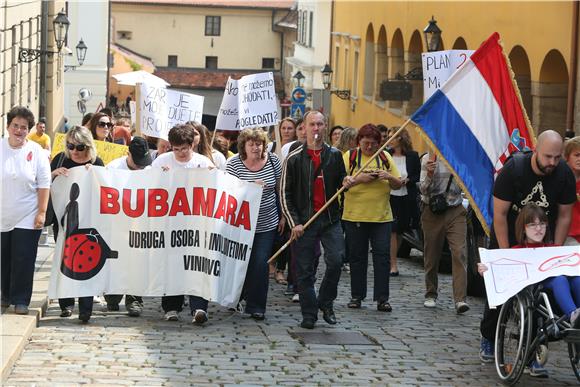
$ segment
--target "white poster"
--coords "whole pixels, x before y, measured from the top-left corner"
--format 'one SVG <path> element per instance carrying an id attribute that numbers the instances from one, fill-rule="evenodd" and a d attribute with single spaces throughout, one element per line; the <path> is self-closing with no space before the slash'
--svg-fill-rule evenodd
<path id="1" fill-rule="evenodd" d="M 132 125 L 136 125 L 137 121 L 136 110 L 136 102 L 134 101 L 130 101 L 129 104 L 130 115 L 131 123 Z"/>
<path id="2" fill-rule="evenodd" d="M 580 246 L 567 246 L 565 247 L 553 247 L 518 249 L 499 249 L 489 250 L 481 248 L 479 250 L 481 261 L 488 269 L 484 274 L 484 279 L 488 301 L 491 308 L 502 304 L 525 287 L 542 281 L 550 277 L 562 275 L 571 276 L 580 276 Z"/>
<path id="3" fill-rule="evenodd" d="M 216 121 L 215 129 L 220 130 L 239 130 L 238 111 L 238 81 L 229 77 L 224 91 L 224 95 L 220 107 Z"/>
<path id="4" fill-rule="evenodd" d="M 260 185 L 242 181 L 218 169 L 180 169 L 169 171 L 154 169 L 136 171 L 112 170 L 94 166 L 89 169 L 79 167 L 69 170 L 69 176 L 56 178 L 50 191 L 54 207 L 61 226 L 55 250 L 49 292 L 51 298 L 79 297 L 104 294 L 129 294 L 147 296 L 180 295 L 196 295 L 229 307 L 237 305 L 243 285 L 250 256 L 262 192 Z"/>
<path id="5" fill-rule="evenodd" d="M 422 62 L 424 86 L 424 101 L 427 101 L 436 90 L 440 88 L 455 71 L 473 54 L 474 50 L 445 50 L 447 51 L 427 52 L 422 54 Z"/>
<path id="6" fill-rule="evenodd" d="M 148 136 L 167 139 L 168 133 L 173 126 L 190 121 L 201 123 L 202 120 L 204 97 L 200 96 L 145 84 L 141 84 L 139 107 L 141 133 Z"/>

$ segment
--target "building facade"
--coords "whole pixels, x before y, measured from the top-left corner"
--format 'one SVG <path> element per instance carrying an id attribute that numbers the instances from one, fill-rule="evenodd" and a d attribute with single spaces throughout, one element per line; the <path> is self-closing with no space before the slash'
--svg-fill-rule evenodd
<path id="1" fill-rule="evenodd" d="M 351 90 L 351 98 L 345 101 L 333 96 L 332 121 L 337 124 L 359 127 L 367 122 L 382 123 L 388 126 L 396 126 L 404 122 L 423 103 L 423 81 L 412 81 L 413 95 L 410 101 L 383 101 L 380 97 L 380 86 L 382 82 L 421 66 L 421 53 L 426 51 L 423 30 L 433 15 L 442 31 L 442 49 L 475 49 L 494 32 L 499 32 L 518 84 L 524 105 L 536 134 L 548 128 L 563 132 L 572 127 L 578 134 L 580 130 L 576 75 L 578 71 L 577 59 L 578 33 L 578 4 L 574 2 L 419 2 L 386 2 L 336 1 L 334 5 L 332 35 L 332 67 L 334 71 L 333 88 Z M 420 150 L 426 149 L 418 137 L 413 137 Z"/>

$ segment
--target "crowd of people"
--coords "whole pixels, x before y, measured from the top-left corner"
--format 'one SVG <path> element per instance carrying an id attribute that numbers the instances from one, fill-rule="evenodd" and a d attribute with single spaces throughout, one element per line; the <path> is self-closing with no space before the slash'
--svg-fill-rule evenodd
<path id="1" fill-rule="evenodd" d="M 263 185 L 256 232 L 241 297 L 245 304 L 245 312 L 258 321 L 265 319 L 269 278 L 286 287 L 286 294 L 300 304 L 303 328 L 314 329 L 320 311 L 327 324 L 337 324 L 334 307 L 339 279 L 344 270 L 350 275 L 351 293 L 347 307 L 360 309 L 367 298 L 368 257 L 371 252 L 374 271 L 373 299 L 379 312 L 391 312 L 389 280 L 399 275 L 397 255 L 402 233 L 412 228 L 422 227 L 424 238 L 425 308 L 435 308 L 439 297 L 438 272 L 443 246 L 446 240 L 451 254 L 454 305 L 457 314 L 467 313 L 466 214 L 461 187 L 444 163 L 432 151 L 419 158 L 407 130 L 371 124 L 356 128 L 337 126 L 329 128 L 326 117 L 318 111 L 309 111 L 299 122 L 287 117 L 269 131 L 261 128 L 212 133 L 202 124 L 193 122 L 177 125 L 170 130 L 167 140 L 136 136 L 127 117 L 116 117 L 108 109 L 85 116 L 80 126 L 72 126 L 65 134 L 65 149 L 49 160 L 50 142 L 43 117 L 36 123 L 31 112 L 23 107 L 15 107 L 8 114 L 8 136 L 1 145 L 2 181 L 11 183 L 2 185 L 2 267 L 1 304 L 3 312 L 13 304 L 18 315 L 28 313 L 38 241 L 42 227 L 52 226 L 56 238 L 68 220 L 55 218 L 49 199 L 51 179 L 67 175 L 70 168 L 89 165 L 104 166 L 95 146 L 95 141 L 107 141 L 129 146 L 127 155 L 108 164 L 105 168 L 136 170 L 147 168 L 160 168 L 169 173 L 176 168 L 218 168 L 242 180 Z M 565 142 L 557 132 L 548 130 L 540 133 L 535 151 L 512 155 L 498 175 L 493 192 L 494 210 L 491 248 L 499 248 L 578 244 L 580 240 L 580 136 Z M 580 284 L 576 278 L 551 279 L 545 286 L 552 287 L 561 309 L 575 325 L 580 324 Z M 497 311 L 486 306 L 482 320 L 480 357 L 484 361 L 492 361 Z M 108 310 L 117 311 L 123 296 L 129 316 L 140 316 L 144 300 L 138 295 L 109 295 L 105 296 Z M 199 296 L 187 295 L 192 321 L 201 325 L 208 321 L 208 301 Z M 162 307 L 167 321 L 177 321 L 185 300 L 185 295 L 162 296 Z M 80 297 L 79 302 L 79 320 L 89 322 L 92 313 L 93 297 Z M 61 317 L 70 317 L 73 312 L 75 299 L 60 299 Z M 289 240 L 293 243 L 273 263 L 268 264 L 269 257 Z M 325 261 L 325 271 L 316 293 L 315 286 L 320 257 Z M 533 375 L 546 376 L 540 364 L 529 364 Z M 387 140 L 390 146 L 376 153 Z"/>

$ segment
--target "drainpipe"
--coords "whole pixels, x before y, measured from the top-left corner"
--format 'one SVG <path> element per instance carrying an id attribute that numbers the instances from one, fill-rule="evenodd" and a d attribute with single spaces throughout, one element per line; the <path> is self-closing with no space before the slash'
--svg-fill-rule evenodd
<path id="1" fill-rule="evenodd" d="M 107 42 L 107 53 L 106 58 L 107 68 L 106 83 L 105 104 L 106 108 L 108 106 L 109 98 L 109 88 L 110 66 L 110 60 L 109 60 L 111 49 L 110 45 L 111 43 L 111 2 L 107 2 L 108 6 L 107 34 L 108 37 Z"/>
<path id="2" fill-rule="evenodd" d="M 574 131 L 574 121 L 575 95 L 577 83 L 578 41 L 579 3 L 576 1 L 573 2 L 572 23 L 571 55 L 570 62 L 570 77 L 568 87 L 567 105 L 566 128 Z"/>
<path id="3" fill-rule="evenodd" d="M 47 93 L 47 78 L 48 56 L 45 54 L 40 56 L 40 76 L 39 83 L 40 81 L 39 90 L 40 95 L 39 106 L 39 113 L 38 117 L 46 117 Z M 49 5 L 49 1 L 41 1 L 41 45 L 40 49 L 44 51 L 48 51 L 48 27 Z"/>

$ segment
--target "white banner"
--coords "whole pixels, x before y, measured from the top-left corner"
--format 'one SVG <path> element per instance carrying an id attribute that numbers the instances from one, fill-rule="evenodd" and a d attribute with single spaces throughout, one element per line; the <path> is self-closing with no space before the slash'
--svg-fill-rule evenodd
<path id="1" fill-rule="evenodd" d="M 140 125 L 141 133 L 153 137 L 162 138 L 166 140 L 170 129 L 177 124 L 193 121 L 200 123 L 202 121 L 204 97 L 200 96 L 145 84 L 141 84 L 139 99 Z"/>
<path id="2" fill-rule="evenodd" d="M 422 54 L 422 62 L 424 85 L 424 101 L 426 101 L 436 90 L 440 88 L 455 71 L 473 54 L 474 50 L 445 50 L 447 51 L 427 52 Z"/>
<path id="3" fill-rule="evenodd" d="M 215 129 L 220 130 L 240 130 L 238 116 L 238 81 L 229 77 L 224 91 L 224 95 L 220 107 L 216 121 Z"/>
<path id="4" fill-rule="evenodd" d="M 572 276 L 580 276 L 580 246 L 567 246 L 563 247 L 528 248 L 524 249 L 498 249 L 490 250 L 479 248 L 480 260 L 489 268 L 484 274 L 484 279 L 488 301 L 491 308 L 502 304 L 525 287 L 542 281 L 547 278 L 561 275 Z"/>
<path id="5" fill-rule="evenodd" d="M 152 169 L 136 171 L 112 170 L 94 166 L 87 170 L 83 166 L 71 169 L 68 177 L 58 177 L 52 186 L 51 195 L 56 214 L 62 225 L 56 245 L 49 291 L 50 298 L 78 297 L 104 294 L 129 294 L 147 296 L 180 295 L 197 295 L 229 307 L 236 305 L 240 296 L 251 251 L 262 191 L 259 185 L 242 181 L 218 169 L 178 169 L 166 172 L 160 169 Z"/>
<path id="6" fill-rule="evenodd" d="M 229 78 L 224 94 L 216 122 L 216 129 L 221 130 L 242 130 L 246 128 L 263 127 L 278 124 L 278 106 L 275 91 L 275 84 L 272 72 L 248 75 L 243 77 L 237 81 Z"/>

